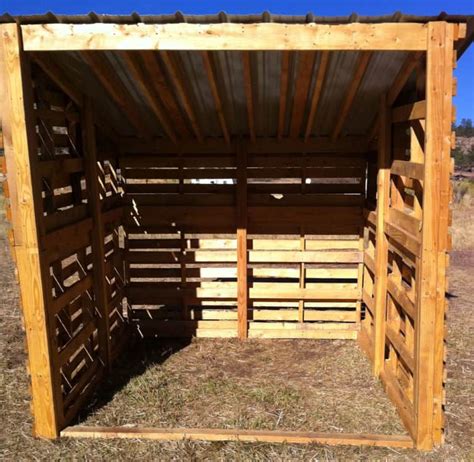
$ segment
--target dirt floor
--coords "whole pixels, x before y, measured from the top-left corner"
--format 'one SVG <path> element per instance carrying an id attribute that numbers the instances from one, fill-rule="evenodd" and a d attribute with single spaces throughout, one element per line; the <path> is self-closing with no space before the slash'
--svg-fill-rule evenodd
<path id="1" fill-rule="evenodd" d="M 339 431 L 403 432 L 394 410 L 384 395 L 380 384 L 371 378 L 368 363 L 353 342 L 343 341 L 275 341 L 239 343 L 232 340 L 207 341 L 201 340 L 185 344 L 144 344 L 123 358 L 112 377 L 81 417 L 86 424 L 129 425 L 143 423 L 159 426 L 196 426 Z M 0 460 L 123 460 L 134 459 L 153 460 L 296 460 L 422 460 L 453 461 L 474 460 L 472 437 L 474 340 L 473 335 L 472 299 L 474 260 L 474 248 L 472 244 L 474 207 L 464 204 L 456 208 L 454 215 L 454 250 L 451 255 L 448 324 L 448 359 L 446 445 L 427 454 L 400 449 L 226 443 L 176 442 L 165 443 L 118 440 L 63 440 L 52 442 L 32 438 L 24 348 L 17 288 L 7 243 L 4 215 L 0 215 L 0 404 L 1 411 Z M 0 195 L 0 211 L 4 213 Z"/>

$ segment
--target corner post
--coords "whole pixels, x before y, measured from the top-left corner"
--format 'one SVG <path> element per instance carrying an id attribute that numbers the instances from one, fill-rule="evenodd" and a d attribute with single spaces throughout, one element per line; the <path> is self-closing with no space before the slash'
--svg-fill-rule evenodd
<path id="1" fill-rule="evenodd" d="M 43 235 L 41 185 L 37 167 L 37 153 L 31 77 L 27 59 L 23 51 L 19 26 L 15 24 L 0 25 L 0 46 L 3 56 L 4 66 L 0 71 L 3 75 L 6 92 L 3 108 L 6 113 L 2 115 L 6 157 L 10 180 L 10 204 L 12 208 L 13 226 L 13 247 L 20 285 L 20 293 L 29 359 L 29 371 L 31 383 L 32 409 L 34 420 L 33 432 L 35 436 L 47 438 L 57 438 L 63 419 L 59 371 L 54 359 L 55 347 L 53 327 L 48 308 L 51 287 L 49 269 L 42 254 L 42 239 Z"/>
<path id="2" fill-rule="evenodd" d="M 429 450 L 442 440 L 442 405 L 443 383 L 444 327 L 446 276 L 446 252 L 448 248 L 448 233 L 450 190 L 450 156 L 452 107 L 453 25 L 445 22 L 428 23 L 428 37 L 426 83 L 426 97 L 427 105 L 425 143 L 425 170 L 424 174 L 422 246 L 417 281 L 416 331 L 415 348 L 415 378 L 414 401 L 416 432 L 416 448 Z"/>
<path id="3" fill-rule="evenodd" d="M 374 342 L 373 369 L 374 375 L 378 376 L 383 369 L 385 345 L 385 319 L 387 292 L 388 241 L 385 232 L 385 222 L 389 204 L 390 180 L 391 140 L 391 130 L 390 109 L 387 105 L 387 99 L 385 94 L 380 100 L 379 119 L 377 197 L 376 234 L 375 265 L 375 293 L 374 304 L 375 308 L 374 319 Z"/>
<path id="4" fill-rule="evenodd" d="M 238 322 L 238 337 L 245 340 L 248 336 L 248 277 L 247 270 L 248 262 L 247 239 L 247 156 L 247 147 L 242 141 L 237 144 L 237 211 L 236 215 L 237 227 L 237 300 Z"/>

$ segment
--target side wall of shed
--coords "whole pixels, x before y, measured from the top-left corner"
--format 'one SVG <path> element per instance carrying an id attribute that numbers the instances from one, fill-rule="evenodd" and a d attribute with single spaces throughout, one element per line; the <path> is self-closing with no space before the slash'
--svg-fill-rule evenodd
<path id="1" fill-rule="evenodd" d="M 17 266 L 29 360 L 28 368 L 31 379 L 32 403 L 35 420 L 35 435 L 45 437 L 56 437 L 61 429 L 77 414 L 119 351 L 126 337 L 127 321 L 123 315 L 124 262 L 123 257 L 124 238 L 121 230 L 122 208 L 117 206 L 118 190 L 113 158 L 97 160 L 95 133 L 91 103 L 84 100 L 73 100 L 21 51 L 21 40 L 16 24 L 0 26 L 3 63 L 2 75 L 5 80 L 7 96 L 2 118 L 5 140 L 8 187 L 7 193 L 9 216 L 12 224 L 11 239 L 14 259 Z"/>

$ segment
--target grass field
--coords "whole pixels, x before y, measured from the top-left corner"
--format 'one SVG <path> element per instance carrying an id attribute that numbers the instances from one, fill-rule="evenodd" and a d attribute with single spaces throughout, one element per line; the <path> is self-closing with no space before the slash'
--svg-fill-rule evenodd
<path id="1" fill-rule="evenodd" d="M 295 341 L 249 342 L 243 345 L 233 340 L 207 341 L 202 340 L 184 344 L 143 345 L 126 355 L 90 406 L 81 416 L 86 423 L 117 425 L 149 424 L 159 426 L 202 426 L 306 430 L 402 432 L 393 408 L 384 395 L 379 383 L 371 378 L 368 363 L 350 341 L 321 341 L 312 343 Z M 427 454 L 399 449 L 224 443 L 176 442 L 163 443 L 134 441 L 92 440 L 75 440 L 45 441 L 32 438 L 24 347 L 17 287 L 5 233 L 7 229 L 0 196 L 0 272 L 2 276 L 0 291 L 0 401 L 1 410 L 0 455 L 1 460 L 153 460 L 296 460 L 424 460 L 451 461 L 474 460 L 472 444 L 472 395 L 474 350 L 472 304 L 474 260 L 474 206 L 467 196 L 455 207 L 453 227 L 454 246 L 449 276 L 448 357 L 446 445 Z"/>

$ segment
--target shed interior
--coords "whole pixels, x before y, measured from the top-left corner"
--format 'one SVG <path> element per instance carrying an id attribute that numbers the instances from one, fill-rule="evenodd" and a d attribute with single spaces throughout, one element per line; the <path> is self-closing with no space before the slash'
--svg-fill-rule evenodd
<path id="1" fill-rule="evenodd" d="M 31 172 L 35 200 L 43 289 L 45 298 L 56 426 L 60 430 L 72 422 L 116 359 L 132 341 L 147 337 L 231 337 L 263 339 L 352 339 L 366 354 L 408 431 L 420 447 L 442 441 L 443 381 L 435 379 L 432 426 L 420 436 L 420 391 L 423 387 L 419 366 L 427 339 L 421 331 L 420 303 L 424 216 L 431 218 L 432 203 L 426 212 L 425 180 L 434 170 L 425 170 L 428 91 L 434 85 L 424 51 L 96 51 L 26 51 L 20 54 Z M 442 337 L 430 373 L 443 375 Z M 449 43 L 441 67 L 451 74 L 455 58 Z M 7 157 L 10 190 L 15 188 L 16 163 Z M 436 310 L 435 329 L 443 329 L 444 307 Z M 13 206 L 11 216 L 17 240 L 21 231 Z M 443 91 L 452 92 L 450 76 L 445 86 Z M 443 107 L 450 112 L 451 92 Z"/>

